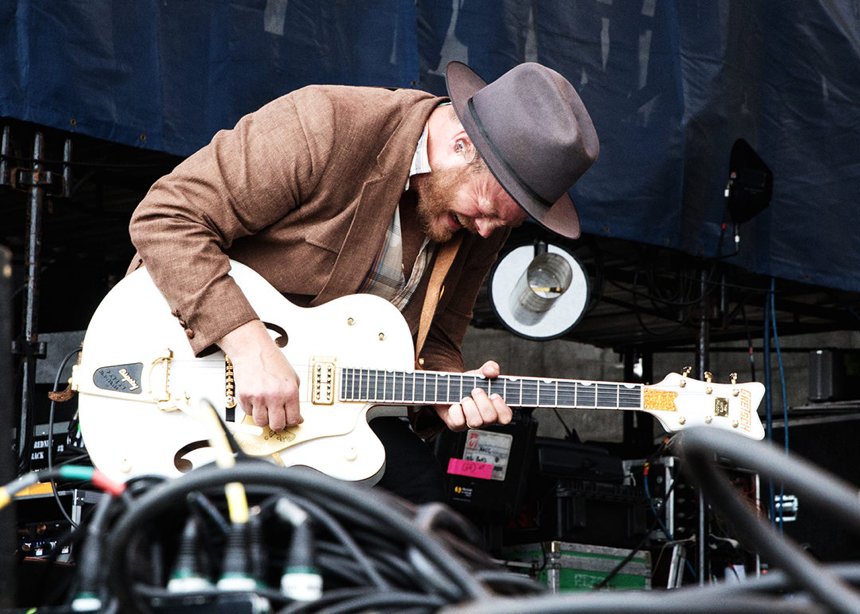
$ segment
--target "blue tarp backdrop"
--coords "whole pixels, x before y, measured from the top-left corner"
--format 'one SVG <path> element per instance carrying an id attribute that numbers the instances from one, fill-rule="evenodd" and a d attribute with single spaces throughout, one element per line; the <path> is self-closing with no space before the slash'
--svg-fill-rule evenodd
<path id="1" fill-rule="evenodd" d="M 538 61 L 564 74 L 577 88 L 590 111 L 602 142 L 600 159 L 573 190 L 585 232 L 672 247 L 706 258 L 733 251 L 730 233 L 721 241 L 721 224 L 728 219 L 724 195 L 732 144 L 746 139 L 774 173 L 771 207 L 741 227 L 740 253 L 725 260 L 767 275 L 860 292 L 860 119 L 860 9 L 854 0 L 437 0 L 85 0 L 0 0 L 0 115 L 132 145 L 186 156 L 209 141 L 213 134 L 273 98 L 310 83 L 419 87 L 443 94 L 445 63 L 463 60 L 490 81 L 521 61 Z"/>

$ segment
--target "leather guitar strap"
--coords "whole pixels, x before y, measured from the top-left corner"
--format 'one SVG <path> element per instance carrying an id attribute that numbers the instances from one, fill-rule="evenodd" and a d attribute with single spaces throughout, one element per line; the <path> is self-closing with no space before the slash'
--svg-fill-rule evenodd
<path id="1" fill-rule="evenodd" d="M 427 336 L 436 308 L 444 290 L 443 282 L 455 257 L 462 240 L 462 235 L 458 234 L 448 242 L 442 244 L 436 256 L 421 313 L 416 344 L 416 357 L 419 356 Z"/>

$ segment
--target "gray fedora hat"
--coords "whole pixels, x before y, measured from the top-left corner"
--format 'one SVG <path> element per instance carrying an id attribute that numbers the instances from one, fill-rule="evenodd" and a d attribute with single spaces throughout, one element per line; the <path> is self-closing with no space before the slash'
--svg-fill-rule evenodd
<path id="1" fill-rule="evenodd" d="M 579 219 L 568 191 L 597 158 L 599 151 L 599 141 L 589 114 L 572 85 L 556 71 L 535 63 L 520 64 L 489 84 L 463 63 L 454 61 L 447 65 L 446 79 L 448 92 L 461 123 L 490 170 L 505 190 L 533 219 L 546 228 L 569 238 L 577 238 L 580 234 Z"/>

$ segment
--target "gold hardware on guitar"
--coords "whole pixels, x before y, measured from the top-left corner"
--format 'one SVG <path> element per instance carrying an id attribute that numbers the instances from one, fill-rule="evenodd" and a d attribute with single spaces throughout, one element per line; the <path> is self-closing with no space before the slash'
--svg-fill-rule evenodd
<path id="1" fill-rule="evenodd" d="M 682 376 L 678 383 L 679 387 L 684 388 L 688 384 L 686 379 L 689 375 L 693 367 L 687 366 L 682 369 Z"/>
<path id="2" fill-rule="evenodd" d="M 232 362 L 227 355 L 224 356 L 225 362 L 225 403 L 226 407 L 231 409 L 236 407 L 234 370 Z"/>
<path id="3" fill-rule="evenodd" d="M 314 357 L 311 361 L 311 374 L 310 374 L 312 385 L 311 391 L 313 404 L 318 405 L 334 405 L 334 377 L 336 366 L 335 359 Z"/>
<path id="4" fill-rule="evenodd" d="M 160 352 L 158 356 L 151 363 L 147 377 L 151 393 L 159 410 L 166 411 L 175 411 L 179 409 L 176 404 L 171 402 L 171 396 L 169 390 L 169 378 L 170 362 L 173 357 L 173 352 L 168 347 Z M 153 373 L 159 365 L 163 368 L 163 376 L 158 383 L 160 388 L 156 390 L 153 384 Z"/>
<path id="5" fill-rule="evenodd" d="M 736 385 L 737 383 L 737 373 L 733 372 L 730 375 L 730 380 L 732 385 Z M 732 390 L 732 393 L 734 397 L 738 397 L 740 393 L 740 389 L 736 388 Z"/>

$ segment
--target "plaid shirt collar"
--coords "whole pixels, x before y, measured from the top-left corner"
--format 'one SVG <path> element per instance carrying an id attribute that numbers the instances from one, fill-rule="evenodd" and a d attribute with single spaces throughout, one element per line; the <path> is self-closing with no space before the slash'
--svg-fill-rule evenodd
<path id="1" fill-rule="evenodd" d="M 412 269 L 409 279 L 405 279 L 403 267 L 402 238 L 399 206 L 395 212 L 385 238 L 358 292 L 374 294 L 386 299 L 402 311 L 417 287 L 435 251 L 436 244 L 425 237 L 424 241 Z M 409 189 L 409 179 L 416 174 L 431 172 L 427 147 L 427 138 L 428 130 L 426 124 L 417 145 L 404 191 Z"/>

